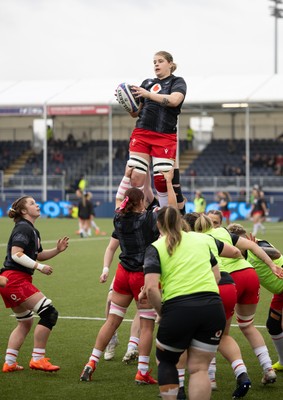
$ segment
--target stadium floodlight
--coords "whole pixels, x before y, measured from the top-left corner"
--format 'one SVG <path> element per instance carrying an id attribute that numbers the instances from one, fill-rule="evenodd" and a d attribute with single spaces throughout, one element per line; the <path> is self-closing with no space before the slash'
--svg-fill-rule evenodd
<path id="1" fill-rule="evenodd" d="M 278 59 L 277 55 L 278 49 L 278 20 L 279 18 L 283 18 L 283 8 L 279 8 L 282 6 L 283 2 L 282 0 L 268 0 L 273 2 L 274 3 L 270 8 L 271 12 L 271 16 L 273 16 L 275 21 L 275 27 L 274 46 L 274 73 L 277 74 L 278 70 Z"/>

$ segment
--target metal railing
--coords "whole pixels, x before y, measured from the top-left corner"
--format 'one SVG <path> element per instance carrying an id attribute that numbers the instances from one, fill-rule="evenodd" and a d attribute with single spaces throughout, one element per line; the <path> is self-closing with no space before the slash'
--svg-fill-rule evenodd
<path id="1" fill-rule="evenodd" d="M 197 190 L 201 190 L 205 192 L 215 193 L 223 190 L 240 194 L 246 186 L 246 178 L 241 176 L 181 176 L 181 181 L 183 192 L 189 193 L 193 193 Z M 4 201 L 10 198 L 15 198 L 15 195 L 31 194 L 36 193 L 41 196 L 43 191 L 43 175 L 7 175 L 0 171 L 0 199 Z M 255 185 L 259 185 L 265 191 L 279 194 L 283 194 L 283 176 L 250 176 L 250 189 Z M 91 191 L 95 194 L 96 192 L 100 194 L 95 196 L 97 199 L 100 195 L 101 200 L 108 201 L 109 185 L 109 176 L 97 176 L 91 175 L 86 176 L 87 184 L 87 190 Z M 66 186 L 66 180 L 64 175 L 47 175 L 47 192 L 53 196 L 57 197 L 61 200 L 65 200 L 70 192 Z M 121 181 L 121 176 L 114 175 L 112 181 L 113 192 L 115 192 Z"/>
<path id="2" fill-rule="evenodd" d="M 25 194 L 29 194 L 33 195 L 35 194 L 39 194 L 42 200 L 43 190 L 43 175 L 10 175 L 4 174 L 4 172 L 0 170 L 0 197 L 3 201 L 8 200 L 11 198 L 15 198 L 15 196 L 21 196 Z M 49 192 L 56 192 L 61 201 L 61 199 L 65 199 L 65 194 L 66 190 L 65 185 L 65 175 L 47 175 L 47 188 Z"/>

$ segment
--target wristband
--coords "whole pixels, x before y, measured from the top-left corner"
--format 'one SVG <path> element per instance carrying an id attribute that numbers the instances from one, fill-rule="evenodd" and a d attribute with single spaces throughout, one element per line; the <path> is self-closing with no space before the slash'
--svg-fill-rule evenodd
<path id="1" fill-rule="evenodd" d="M 42 271 L 45 266 L 46 265 L 41 264 L 36 262 L 34 268 L 35 269 L 40 270 L 38 271 Z"/>
<path id="2" fill-rule="evenodd" d="M 104 267 L 102 273 L 104 274 L 108 274 L 109 272 L 109 267 Z"/>

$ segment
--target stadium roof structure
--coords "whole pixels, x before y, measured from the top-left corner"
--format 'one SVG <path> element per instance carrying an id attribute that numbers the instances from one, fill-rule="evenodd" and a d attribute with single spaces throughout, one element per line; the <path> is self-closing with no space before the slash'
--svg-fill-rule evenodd
<path id="1" fill-rule="evenodd" d="M 192 78 L 192 92 L 189 88 L 189 93 L 187 102 L 194 108 L 204 107 L 216 111 L 222 108 L 224 103 L 229 111 L 229 103 L 231 103 L 231 108 L 238 104 L 240 109 L 242 104 L 248 103 L 251 108 L 261 111 L 274 111 L 283 109 L 283 74 L 277 75 L 235 75 L 211 76 L 195 82 Z"/>
<path id="2" fill-rule="evenodd" d="M 232 103 L 237 104 L 248 103 L 251 107 L 263 110 L 283 110 L 283 74 L 276 74 L 274 75 L 224 75 L 203 77 L 197 76 L 185 77 L 188 87 L 187 96 L 184 103 L 184 111 L 194 111 L 202 109 L 216 110 L 220 111 L 223 104 Z M 27 106 L 56 106 L 97 105 L 111 105 L 115 108 L 117 104 L 114 93 L 117 86 L 117 81 L 109 78 L 105 79 L 98 78 L 96 79 L 37 81 L 0 81 L 0 108 Z M 116 107 L 117 112 L 122 107 Z M 135 82 L 129 79 L 128 82 Z"/>

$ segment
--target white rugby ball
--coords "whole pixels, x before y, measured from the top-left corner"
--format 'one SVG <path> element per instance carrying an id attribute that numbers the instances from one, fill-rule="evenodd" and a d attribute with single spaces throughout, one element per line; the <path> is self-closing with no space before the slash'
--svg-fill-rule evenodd
<path id="1" fill-rule="evenodd" d="M 118 103 L 128 112 L 134 112 L 138 111 L 139 106 L 139 102 L 133 95 L 131 91 L 131 85 L 130 85 L 126 83 L 123 83 L 119 84 L 116 90 Z"/>

